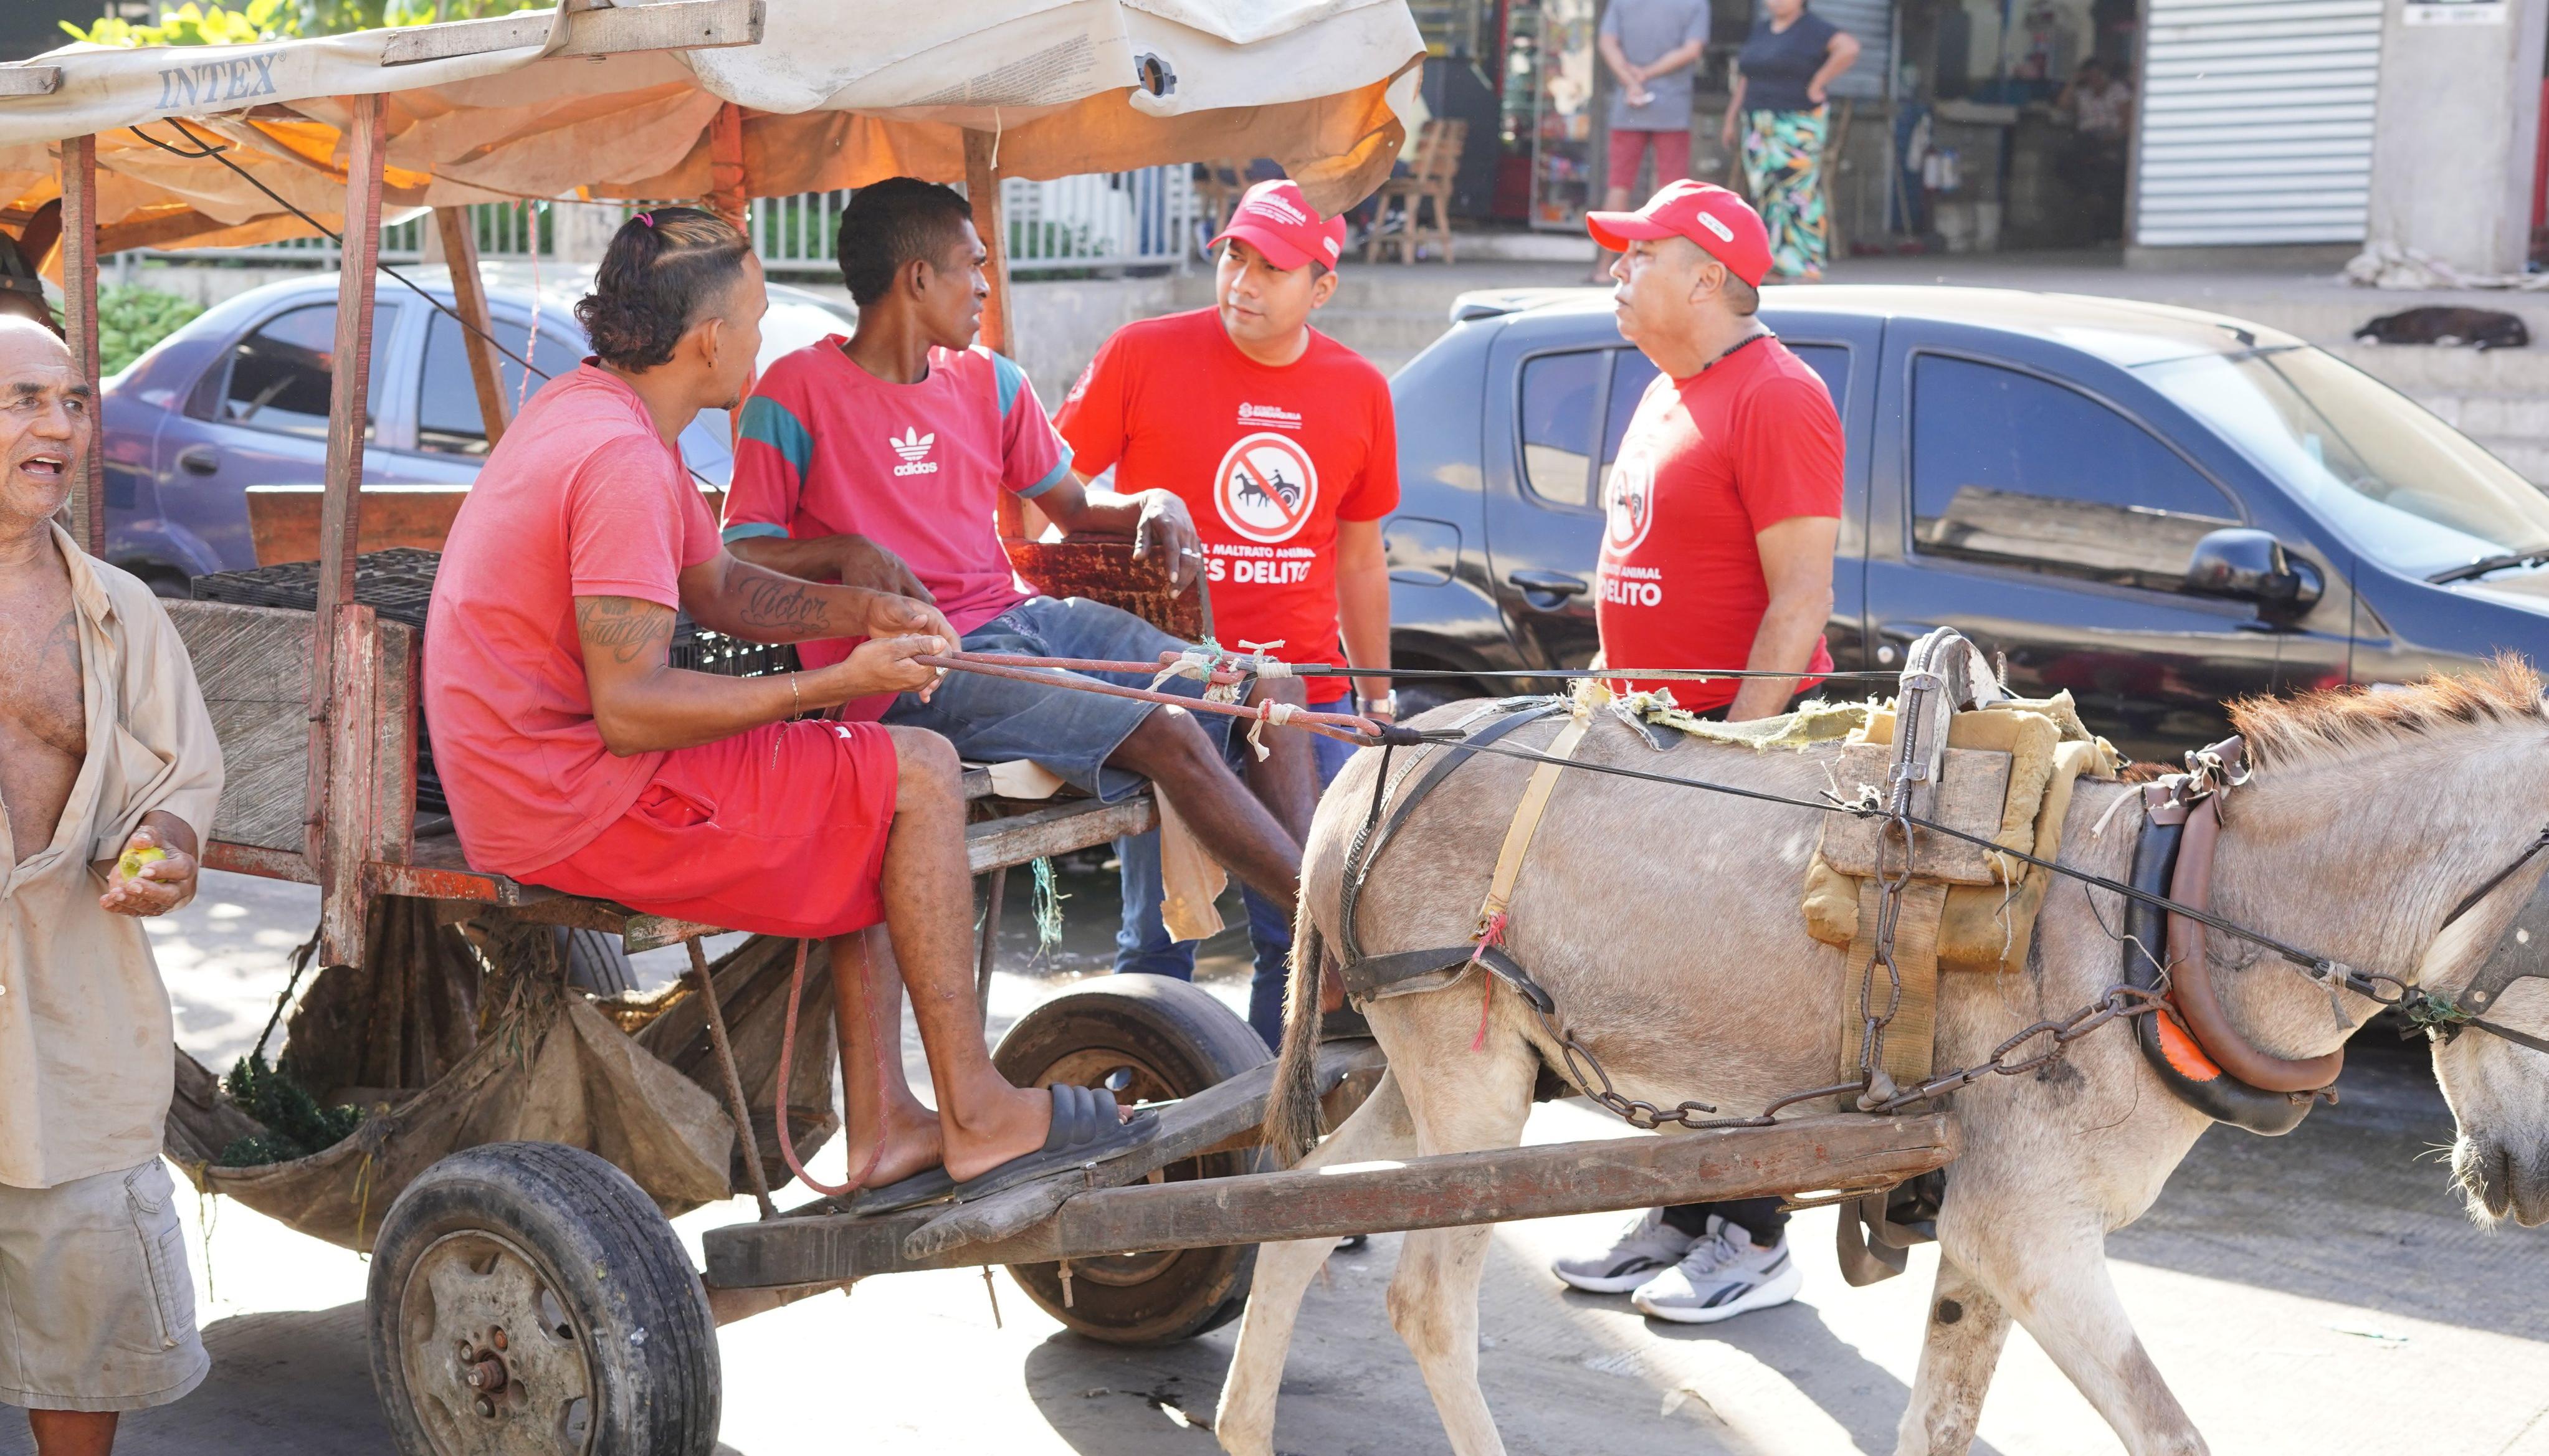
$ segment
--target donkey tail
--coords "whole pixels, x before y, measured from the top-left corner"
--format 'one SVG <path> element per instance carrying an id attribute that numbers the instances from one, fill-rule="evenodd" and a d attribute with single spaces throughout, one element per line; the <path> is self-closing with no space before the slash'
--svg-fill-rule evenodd
<path id="1" fill-rule="evenodd" d="M 1264 1126 L 1264 1143 L 1287 1167 L 1307 1155 L 1325 1130 L 1317 1086 L 1317 1059 L 1321 1023 L 1321 985 L 1325 956 L 1323 941 L 1304 893 L 1297 911 L 1291 952 L 1283 1036 Z"/>

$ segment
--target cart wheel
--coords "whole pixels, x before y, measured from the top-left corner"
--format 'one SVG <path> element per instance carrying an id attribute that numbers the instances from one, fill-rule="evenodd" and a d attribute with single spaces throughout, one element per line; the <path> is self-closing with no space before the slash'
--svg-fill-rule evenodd
<path id="1" fill-rule="evenodd" d="M 432 1164 L 392 1205 L 375 1244 L 368 1289 L 369 1350 L 376 1391 L 402 1456 L 708 1456 L 715 1444 L 720 1395 L 717 1351 L 704 1290 L 682 1245 L 658 1210 L 625 1174 L 590 1152 L 554 1143 L 509 1142 L 468 1148 Z"/>
<path id="2" fill-rule="evenodd" d="M 1273 1056 L 1253 1029 L 1209 993 L 1184 981 L 1149 974 L 1125 974 L 1043 1003 L 1013 1026 L 993 1052 L 997 1068 L 1017 1086 L 1058 1083 L 1110 1088 L 1123 1103 L 1187 1097 L 1267 1061 Z M 1247 1300 L 1257 1249 L 1251 1244 L 1143 1253 L 1073 1262 L 1068 1301 L 1058 1264 L 1012 1265 L 1008 1272 L 1039 1307 L 1072 1329 L 1094 1339 L 1125 1345 L 1161 1345 L 1190 1338 L 1237 1318 Z M 1234 1176 L 1261 1168 L 1262 1151 L 1252 1148 L 1187 1159 L 1151 1175 L 1156 1182 Z"/>

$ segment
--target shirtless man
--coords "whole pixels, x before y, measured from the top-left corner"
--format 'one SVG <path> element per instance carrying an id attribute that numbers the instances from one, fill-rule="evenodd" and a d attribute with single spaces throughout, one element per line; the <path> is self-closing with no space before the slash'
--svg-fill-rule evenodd
<path id="1" fill-rule="evenodd" d="M 194 1327 L 191 1285 L 159 1141 L 172 1094 L 171 1012 L 140 919 L 174 911 L 194 895 L 199 837 L 210 829 L 222 778 L 220 751 L 181 642 L 147 586 L 84 554 L 53 520 L 94 438 L 97 399 L 60 340 L 36 321 L 0 316 L 0 817 L 14 869 L 0 881 L 0 1401 L 27 1409 L 39 1456 L 101 1456 L 112 1448 L 119 1412 L 172 1403 L 202 1382 L 210 1363 Z M 128 876 L 121 862 L 143 851 L 160 857 Z"/>

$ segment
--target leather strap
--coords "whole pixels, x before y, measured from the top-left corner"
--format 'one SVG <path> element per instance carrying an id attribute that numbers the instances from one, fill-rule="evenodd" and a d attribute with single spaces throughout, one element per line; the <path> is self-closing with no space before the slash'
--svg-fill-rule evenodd
<path id="1" fill-rule="evenodd" d="M 2170 999 L 2177 1007 L 2191 1036 L 2209 1058 L 2232 1077 L 2268 1093 L 2312 1092 L 2333 1084 L 2343 1064 L 2343 1047 L 2320 1056 L 2302 1059 L 2283 1058 L 2258 1048 L 2232 1026 L 2214 989 L 2206 956 L 2205 926 L 2173 912 L 2167 916 L 2167 958 L 2170 964 Z M 2213 854 L 2219 832 L 2219 792 L 2198 799 L 2187 818 L 2171 881 L 2170 899 L 2195 910 L 2208 909 Z"/>
<path id="2" fill-rule="evenodd" d="M 1475 755 L 1475 748 L 1567 706 L 1565 699 L 1511 699 L 1496 705 L 1508 715 L 1483 727 L 1437 755 L 1364 846 L 1364 854 L 1347 864 L 1341 888 L 1339 950 L 1340 960 L 1349 966 L 1364 958 L 1355 927 L 1362 889 L 1383 849 L 1416 808 L 1456 768 Z"/>
<path id="3" fill-rule="evenodd" d="M 1476 935 L 1501 937 L 1501 922 L 1510 904 L 1525 858 L 1565 762 L 1570 760 L 1589 728 L 1590 716 L 1580 711 L 1563 727 L 1547 748 L 1544 761 L 1536 765 L 1511 819 L 1478 915 Z"/>
<path id="4" fill-rule="evenodd" d="M 1543 1012 L 1555 1013 L 1555 999 L 1501 949 L 1464 943 L 1457 946 L 1380 955 L 1345 963 L 1341 971 L 1349 997 L 1358 1004 L 1390 997 L 1442 989 L 1456 982 L 1468 972 L 1473 959 Z"/>

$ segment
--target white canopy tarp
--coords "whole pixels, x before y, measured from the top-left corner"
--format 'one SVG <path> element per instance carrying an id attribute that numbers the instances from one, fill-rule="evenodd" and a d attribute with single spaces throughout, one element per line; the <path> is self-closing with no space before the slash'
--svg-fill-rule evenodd
<path id="1" fill-rule="evenodd" d="M 223 164 L 200 155 L 178 124 L 331 228 L 342 215 L 344 95 L 387 96 L 386 202 L 392 209 L 555 197 L 693 199 L 710 191 L 710 123 L 728 102 L 742 108 L 745 192 L 758 197 L 856 186 L 897 173 L 952 182 L 964 177 L 963 131 L 993 134 L 999 174 L 1043 178 L 1219 157 L 1274 157 L 1331 212 L 1366 196 L 1385 175 L 1405 136 L 1392 96 L 1406 104 L 1424 47 L 1403 0 L 767 0 L 758 45 L 584 54 L 626 14 L 539 12 L 488 22 L 217 47 L 64 47 L 12 70 L 58 67 L 58 85 L 47 94 L 0 95 L 0 222 L 57 197 L 57 141 L 92 133 L 99 140 L 101 250 L 240 244 L 308 234 L 309 228 Z M 411 56 L 498 41 L 513 43 L 467 54 Z"/>

